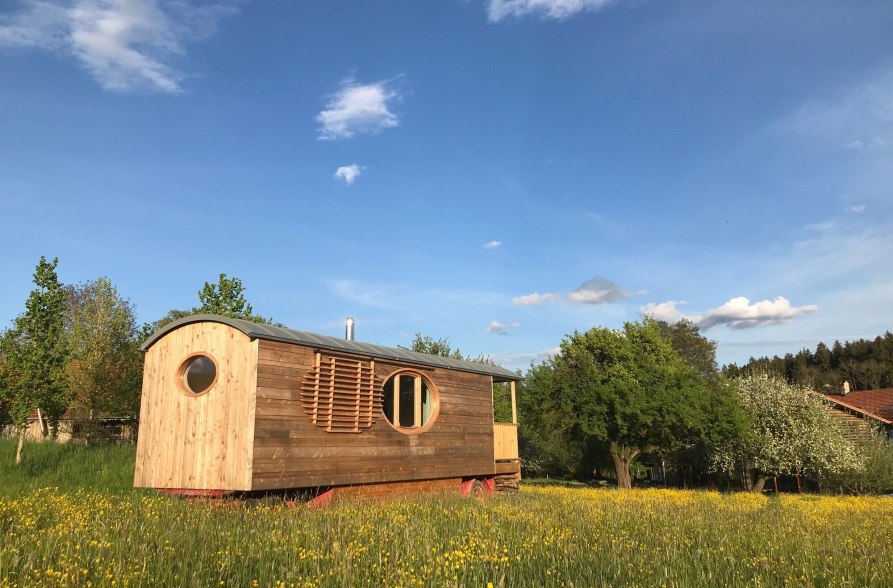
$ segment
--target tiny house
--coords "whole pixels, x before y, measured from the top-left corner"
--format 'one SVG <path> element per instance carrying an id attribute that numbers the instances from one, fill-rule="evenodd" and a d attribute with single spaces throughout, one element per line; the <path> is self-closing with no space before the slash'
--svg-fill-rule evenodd
<path id="1" fill-rule="evenodd" d="M 174 321 L 153 334 L 142 346 L 145 357 L 134 486 L 188 494 L 208 494 L 317 488 L 335 494 L 373 494 L 442 490 L 483 493 L 503 485 L 511 487 L 521 477 L 518 455 L 515 383 L 518 375 L 500 367 L 391 348 L 214 315 L 193 315 Z M 493 390 L 498 383 L 506 383 L 511 391 L 513 423 L 494 423 Z"/>

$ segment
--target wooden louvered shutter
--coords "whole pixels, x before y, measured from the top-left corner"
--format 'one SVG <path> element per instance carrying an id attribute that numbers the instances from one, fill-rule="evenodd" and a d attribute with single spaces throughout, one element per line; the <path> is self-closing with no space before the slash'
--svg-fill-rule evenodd
<path id="1" fill-rule="evenodd" d="M 302 383 L 301 398 L 303 408 L 313 424 L 329 432 L 339 432 L 356 433 L 371 427 L 381 409 L 382 399 L 381 387 L 374 375 L 374 362 L 357 360 L 341 357 L 327 356 L 317 353 L 315 366 L 308 371 Z"/>

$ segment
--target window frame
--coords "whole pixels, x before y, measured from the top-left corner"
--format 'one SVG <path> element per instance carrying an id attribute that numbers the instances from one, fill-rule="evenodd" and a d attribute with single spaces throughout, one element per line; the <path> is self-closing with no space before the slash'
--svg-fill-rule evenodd
<path id="1" fill-rule="evenodd" d="M 194 398 L 206 395 L 215 387 L 219 379 L 220 373 L 220 366 L 217 360 L 211 353 L 204 351 L 198 351 L 187 355 L 181 362 L 176 373 L 176 382 L 180 392 L 190 398 Z M 185 382 L 186 372 L 192 360 L 199 356 L 207 358 L 213 363 L 215 370 L 214 377 L 210 385 L 202 391 L 197 393 L 191 390 Z"/>
<path id="2" fill-rule="evenodd" d="M 382 385 L 382 404 L 381 411 L 385 421 L 395 430 L 405 435 L 415 435 L 427 432 L 435 423 L 439 415 L 441 403 L 438 389 L 431 377 L 416 369 L 408 368 L 401 368 L 389 374 Z M 423 425 L 406 427 L 399 425 L 400 412 L 399 408 L 400 398 L 400 387 L 397 381 L 392 387 L 391 394 L 394 420 L 398 422 L 392 422 L 385 411 L 385 399 L 387 395 L 386 386 L 396 379 L 405 376 L 411 376 L 415 378 L 414 389 L 419 392 L 414 396 L 413 406 L 414 410 L 414 417 L 418 415 L 420 420 L 422 408 L 422 398 L 420 382 L 424 382 L 432 399 L 432 406 L 431 413 L 428 419 Z"/>

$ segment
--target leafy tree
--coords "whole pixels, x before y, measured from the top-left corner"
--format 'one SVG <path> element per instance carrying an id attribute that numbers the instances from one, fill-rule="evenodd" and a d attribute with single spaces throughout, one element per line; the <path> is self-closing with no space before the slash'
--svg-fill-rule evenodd
<path id="1" fill-rule="evenodd" d="M 188 310 L 172 309 L 163 317 L 151 323 L 145 323 L 140 327 L 137 337 L 138 341 L 144 341 L 159 329 L 176 320 L 194 314 L 214 314 L 251 321 L 257 323 L 273 324 L 272 319 L 261 317 L 254 314 L 252 306 L 248 303 L 243 293 L 244 288 L 240 279 L 235 277 L 229 279 L 225 273 L 219 275 L 218 284 L 213 284 L 206 282 L 198 294 L 200 305 Z"/>
<path id="2" fill-rule="evenodd" d="M 522 458 L 522 466 L 527 474 L 536 476 L 551 475 L 584 479 L 590 479 L 594 470 L 602 470 L 607 464 L 604 459 L 608 456 L 607 448 L 604 443 L 583 433 L 577 420 L 568 418 L 559 408 L 560 398 L 556 395 L 555 370 L 550 361 L 530 366 L 522 382 L 518 396 L 519 428 L 519 452 Z"/>
<path id="3" fill-rule="evenodd" d="M 873 430 L 867 438 L 857 442 L 858 451 L 864 458 L 864 467 L 849 468 L 829 474 L 822 481 L 825 489 L 835 492 L 859 494 L 893 494 L 893 443 L 882 430 Z"/>
<path id="4" fill-rule="evenodd" d="M 718 374 L 718 369 L 716 363 L 716 342 L 708 339 L 701 335 L 698 326 L 689 320 L 684 318 L 672 324 L 664 321 L 655 321 L 661 336 L 668 341 L 680 357 L 703 377 L 709 379 L 714 379 Z"/>
<path id="5" fill-rule="evenodd" d="M 141 381 L 142 357 L 138 349 L 136 325 L 133 308 L 129 302 L 121 297 L 108 278 L 99 279 L 69 289 L 66 317 L 66 331 L 70 360 L 67 366 L 70 412 L 75 420 L 73 433 L 90 443 L 100 434 L 99 417 L 135 417 L 139 411 L 139 396 Z"/>
<path id="6" fill-rule="evenodd" d="M 186 310 L 172 309 L 163 317 L 151 323 L 144 323 L 139 329 L 136 337 L 139 342 L 143 342 L 158 330 L 170 323 L 181 318 L 194 314 L 193 310 Z"/>
<path id="7" fill-rule="evenodd" d="M 9 369 L 3 342 L 6 336 L 6 332 L 0 334 L 0 431 L 11 422 L 9 414 L 8 403 L 4 392 L 12 386 L 12 375 Z"/>
<path id="8" fill-rule="evenodd" d="M 767 479 L 774 476 L 812 473 L 820 477 L 837 474 L 852 469 L 861 469 L 863 464 L 855 447 L 820 397 L 801 387 L 789 383 L 781 376 L 767 372 L 742 374 L 734 383 L 749 425 L 742 437 L 718 448 L 713 457 L 713 467 L 730 473 L 743 464 L 753 469 L 755 480 L 752 491 L 761 492 Z"/>
<path id="9" fill-rule="evenodd" d="M 496 365 L 489 357 L 484 355 L 472 356 L 466 356 L 462 354 L 459 348 L 453 349 L 448 338 L 442 338 L 434 339 L 429 336 L 424 336 L 420 333 L 416 333 L 409 347 L 397 345 L 399 349 L 423 353 L 443 357 L 468 361 L 489 365 Z"/>
<path id="10" fill-rule="evenodd" d="M 409 347 L 401 346 L 397 346 L 401 349 L 443 357 L 462 360 L 466 359 L 458 348 L 452 349 L 448 338 L 444 338 L 434 339 L 429 336 L 424 336 L 420 333 L 416 333 Z"/>
<path id="11" fill-rule="evenodd" d="M 59 419 L 67 408 L 65 400 L 65 366 L 67 359 L 64 331 L 65 291 L 56 274 L 58 259 L 48 262 L 45 257 L 41 257 L 34 274 L 35 289 L 31 292 L 26 302 L 26 311 L 15 319 L 13 328 L 5 332 L 0 343 L 0 350 L 6 357 L 6 372 L 0 394 L 8 409 L 10 418 L 18 433 L 19 440 L 16 455 L 16 464 L 21 462 L 28 416 L 39 408 L 47 415 L 52 431 L 56 431 Z"/>
<path id="12" fill-rule="evenodd" d="M 198 313 L 216 314 L 233 318 L 241 319 L 257 323 L 272 323 L 271 319 L 254 315 L 252 306 L 248 303 L 243 294 L 244 289 L 241 281 L 238 277 L 227 278 L 226 273 L 221 273 L 217 284 L 206 283 L 198 294 L 201 305 L 193 311 Z"/>
<path id="13" fill-rule="evenodd" d="M 647 318 L 640 323 L 626 323 L 622 332 L 596 327 L 583 334 L 576 332 L 562 341 L 560 353 L 552 361 L 554 370 L 552 407 L 570 428 L 577 427 L 584 441 L 603 440 L 607 442 L 615 467 L 619 488 L 631 488 L 630 465 L 641 452 L 658 450 L 671 451 L 689 444 L 704 430 L 707 413 L 708 391 L 702 377 L 683 361 L 668 342 L 661 337 L 659 327 L 653 319 Z"/>
<path id="14" fill-rule="evenodd" d="M 710 455 L 714 448 L 740 436 L 744 426 L 743 417 L 734 389 L 720 372 L 716 363 L 716 342 L 708 339 L 700 334 L 699 327 L 685 318 L 672 324 L 662 321 L 656 323 L 662 337 L 669 342 L 681 358 L 704 379 L 707 385 L 708 395 L 705 406 L 708 416 L 699 438 L 693 443 L 673 453 L 661 451 L 661 460 L 669 459 L 684 481 L 688 474 L 694 476 L 708 472 L 710 468 Z"/>

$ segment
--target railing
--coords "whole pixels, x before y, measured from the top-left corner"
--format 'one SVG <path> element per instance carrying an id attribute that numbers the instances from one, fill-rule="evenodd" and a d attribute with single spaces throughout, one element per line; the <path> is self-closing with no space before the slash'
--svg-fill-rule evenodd
<path id="1" fill-rule="evenodd" d="M 519 460 L 518 443 L 517 424 L 513 423 L 494 423 L 494 460 Z"/>

